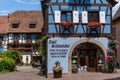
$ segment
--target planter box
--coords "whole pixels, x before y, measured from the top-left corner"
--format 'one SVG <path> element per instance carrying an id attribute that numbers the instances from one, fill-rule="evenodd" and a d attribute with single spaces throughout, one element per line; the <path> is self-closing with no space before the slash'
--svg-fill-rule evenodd
<path id="1" fill-rule="evenodd" d="M 54 78 L 62 78 L 62 71 L 61 70 L 57 72 L 54 71 L 53 73 L 54 75 Z"/>

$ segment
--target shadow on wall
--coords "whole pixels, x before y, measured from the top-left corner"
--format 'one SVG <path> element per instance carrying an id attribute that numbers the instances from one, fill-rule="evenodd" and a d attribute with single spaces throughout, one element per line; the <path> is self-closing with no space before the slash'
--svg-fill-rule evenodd
<path id="1" fill-rule="evenodd" d="M 107 80 L 120 80 L 120 77 L 116 77 L 116 78 L 104 79 Z"/>

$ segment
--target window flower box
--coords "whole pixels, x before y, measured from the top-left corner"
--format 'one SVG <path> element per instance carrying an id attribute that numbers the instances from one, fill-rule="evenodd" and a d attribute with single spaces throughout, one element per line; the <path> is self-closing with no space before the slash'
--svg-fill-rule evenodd
<path id="1" fill-rule="evenodd" d="M 14 39 L 14 42 L 17 43 L 18 41 L 18 39 Z"/>
<path id="2" fill-rule="evenodd" d="M 40 40 L 36 40 L 36 43 L 40 43 Z"/>
<path id="3" fill-rule="evenodd" d="M 74 23 L 72 22 L 62 22 L 60 23 L 62 27 L 67 28 L 68 28 L 74 25 Z"/>
<path id="4" fill-rule="evenodd" d="M 33 41 L 31 39 L 27 39 L 27 43 L 31 43 Z"/>
<path id="5" fill-rule="evenodd" d="M 89 27 L 93 27 L 93 28 L 102 26 L 102 24 L 98 22 L 90 22 L 86 25 Z"/>

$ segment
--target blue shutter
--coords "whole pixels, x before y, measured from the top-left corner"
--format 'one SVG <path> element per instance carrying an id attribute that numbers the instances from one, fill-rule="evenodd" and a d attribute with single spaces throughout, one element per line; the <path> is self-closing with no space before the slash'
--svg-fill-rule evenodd
<path id="1" fill-rule="evenodd" d="M 26 40 L 27 39 L 27 35 L 25 33 L 24 35 L 24 40 Z"/>
<path id="2" fill-rule="evenodd" d="M 7 35 L 4 35 L 3 37 L 3 41 L 6 41 L 7 39 Z"/>
<path id="3" fill-rule="evenodd" d="M 0 46 L 0 52 L 3 52 L 4 50 L 3 46 Z"/>
<path id="4" fill-rule="evenodd" d="M 18 40 L 20 40 L 20 34 L 18 34 Z"/>
<path id="5" fill-rule="evenodd" d="M 12 38 L 13 40 L 14 38 L 14 34 L 11 34 Z"/>
<path id="6" fill-rule="evenodd" d="M 35 34 L 32 34 L 31 37 L 32 40 L 35 40 L 36 38 Z"/>

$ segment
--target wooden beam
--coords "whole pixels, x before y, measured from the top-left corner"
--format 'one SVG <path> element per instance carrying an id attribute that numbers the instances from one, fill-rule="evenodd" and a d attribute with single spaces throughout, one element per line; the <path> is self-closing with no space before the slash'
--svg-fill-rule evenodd
<path id="1" fill-rule="evenodd" d="M 51 5 L 50 8 L 53 15 L 52 16 L 54 21 L 55 21 L 54 14 L 52 7 Z M 58 32 L 57 27 L 55 23 L 55 27 L 57 34 Z"/>
<path id="2" fill-rule="evenodd" d="M 65 3 L 59 2 L 61 3 L 46 3 L 47 6 L 102 6 L 100 7 L 105 6 L 112 6 L 109 4 L 101 4 L 103 5 L 99 4 L 85 4 L 87 3 L 81 4 L 83 3 L 80 4 L 76 3 L 78 4 L 72 3 Z"/>

